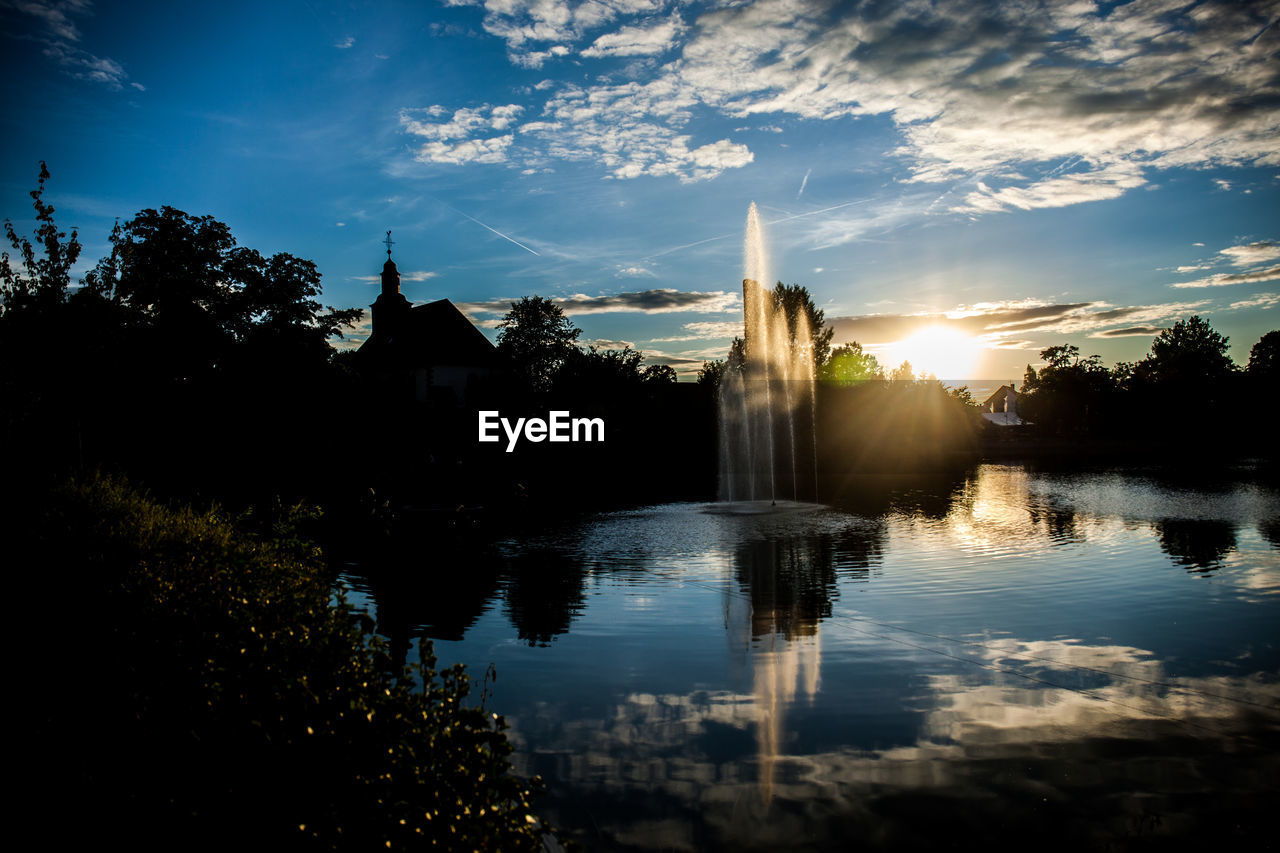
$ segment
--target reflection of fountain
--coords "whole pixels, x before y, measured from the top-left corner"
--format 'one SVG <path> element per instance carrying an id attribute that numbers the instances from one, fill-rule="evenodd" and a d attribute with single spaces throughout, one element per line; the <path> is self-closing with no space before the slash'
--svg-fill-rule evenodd
<path id="1" fill-rule="evenodd" d="M 813 498 L 813 485 L 801 486 L 812 473 L 814 382 L 812 336 L 807 312 L 801 308 L 790 318 L 765 284 L 768 280 L 763 234 L 755 203 L 749 208 L 744 249 L 744 345 L 740 365 L 731 353 L 720 389 L 720 499 L 729 501 Z"/>
<path id="2" fill-rule="evenodd" d="M 737 576 L 747 599 L 731 594 L 726 600 L 726 621 L 731 641 L 741 642 L 744 651 L 749 650 L 752 672 L 752 687 L 758 762 L 758 785 L 763 802 L 772 800 L 778 761 L 784 747 L 785 714 L 801 690 L 812 705 L 819 691 L 822 647 L 819 629 L 821 620 L 830 616 L 835 588 L 835 573 L 829 543 L 787 538 L 747 543 L 737 554 Z"/>

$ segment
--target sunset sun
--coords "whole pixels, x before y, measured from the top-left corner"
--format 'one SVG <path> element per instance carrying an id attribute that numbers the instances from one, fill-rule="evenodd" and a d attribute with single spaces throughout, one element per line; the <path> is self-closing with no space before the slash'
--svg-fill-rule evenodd
<path id="1" fill-rule="evenodd" d="M 886 367 L 893 368 L 905 361 L 909 362 L 917 376 L 930 374 L 940 379 L 962 379 L 971 378 L 976 367 L 981 348 L 980 341 L 957 330 L 939 326 L 929 326 L 889 346 Z"/>

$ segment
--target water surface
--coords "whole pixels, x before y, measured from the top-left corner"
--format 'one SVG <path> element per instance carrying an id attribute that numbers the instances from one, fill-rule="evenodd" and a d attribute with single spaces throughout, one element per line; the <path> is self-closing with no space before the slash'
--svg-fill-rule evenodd
<path id="1" fill-rule="evenodd" d="M 392 635 L 424 626 L 442 662 L 464 661 L 478 677 L 491 662 L 498 672 L 486 702 L 511 722 L 518 770 L 547 780 L 542 812 L 588 849 L 740 850 L 952 847 L 981 841 L 1122 850 L 1205 840 L 1269 844 L 1274 835 L 1266 814 L 1280 787 L 1280 649 L 1280 495 L 1247 475 L 1182 482 L 1131 472 L 1056 473 L 987 464 L 955 480 L 922 484 L 857 483 L 837 505 L 671 504 L 587 516 L 502 539 L 488 556 L 424 560 L 352 582 Z"/>

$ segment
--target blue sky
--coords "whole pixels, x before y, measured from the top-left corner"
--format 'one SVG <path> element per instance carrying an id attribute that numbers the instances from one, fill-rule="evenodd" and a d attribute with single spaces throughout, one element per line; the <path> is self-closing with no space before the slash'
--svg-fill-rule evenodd
<path id="1" fill-rule="evenodd" d="M 560 300 L 589 341 L 627 342 L 683 372 L 724 353 L 740 319 L 743 227 L 752 200 L 765 220 L 773 278 L 807 286 L 843 341 L 857 339 L 887 362 L 918 352 L 899 343 L 926 328 L 949 328 L 963 344 L 934 371 L 943 379 L 1016 380 L 1045 346 L 1070 342 L 1110 363 L 1142 357 L 1157 329 L 1197 312 L 1230 337 L 1237 363 L 1264 332 L 1280 326 L 1280 3 L 1075 3 L 738 1 L 691 3 L 662 0 L 448 0 L 441 2 L 110 3 L 87 0 L 1 0 L 6 91 L 0 213 L 28 232 L 38 160 L 47 160 L 59 224 L 80 229 L 86 269 L 104 252 L 112 220 L 165 204 L 227 222 L 241 245 L 314 259 L 324 275 L 326 304 L 366 307 L 376 295 L 384 232 L 391 228 L 406 295 L 417 302 L 449 297 L 490 333 L 509 300 L 534 293 Z"/>

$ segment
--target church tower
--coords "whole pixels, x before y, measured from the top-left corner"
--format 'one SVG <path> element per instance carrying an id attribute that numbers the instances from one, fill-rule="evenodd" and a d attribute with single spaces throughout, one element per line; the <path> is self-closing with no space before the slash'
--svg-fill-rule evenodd
<path id="1" fill-rule="evenodd" d="M 387 246 L 387 258 L 381 276 L 381 292 L 371 307 L 372 313 L 372 323 L 371 338 L 389 342 L 393 341 L 399 333 L 407 320 L 410 304 L 400 289 L 400 278 L 397 267 L 391 257 L 391 247 L 393 243 L 388 230 L 385 242 Z"/>

